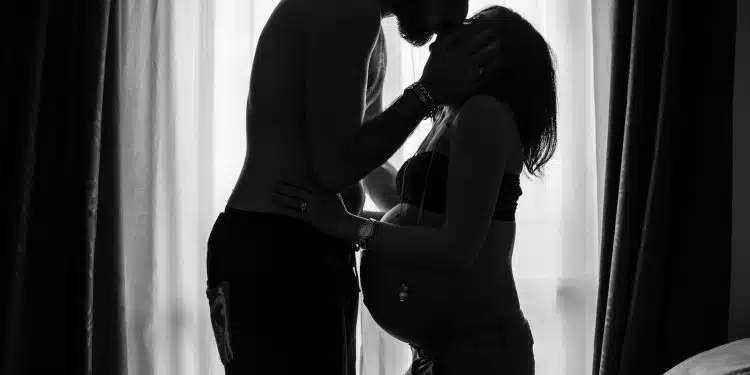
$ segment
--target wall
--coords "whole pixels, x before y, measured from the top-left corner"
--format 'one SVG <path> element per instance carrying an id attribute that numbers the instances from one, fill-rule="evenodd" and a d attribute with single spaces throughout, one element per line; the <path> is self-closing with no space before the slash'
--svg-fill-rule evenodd
<path id="1" fill-rule="evenodd" d="M 750 0 L 738 0 L 738 18 L 736 48 L 734 120 L 734 171 L 733 228 L 732 283 L 731 294 L 729 328 L 729 339 L 733 340 L 750 337 L 750 176 L 750 147 L 746 147 L 750 142 Z"/>

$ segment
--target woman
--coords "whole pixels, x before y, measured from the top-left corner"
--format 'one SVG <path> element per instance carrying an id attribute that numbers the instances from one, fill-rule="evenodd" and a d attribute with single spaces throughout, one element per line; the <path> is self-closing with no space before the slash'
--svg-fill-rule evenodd
<path id="1" fill-rule="evenodd" d="M 502 43 L 504 66 L 498 74 L 486 77 L 481 93 L 463 102 L 445 106 L 415 156 L 404 163 L 398 174 L 401 203 L 387 212 L 381 221 L 373 223 L 345 211 L 339 196 L 326 196 L 282 182 L 277 191 L 277 204 L 329 234 L 359 243 L 362 249 L 361 278 L 364 301 L 374 318 L 387 332 L 412 345 L 414 358 L 409 374 L 534 374 L 533 340 L 529 326 L 522 313 L 512 273 L 511 260 L 516 229 L 514 214 L 521 191 L 519 177 L 525 166 L 528 173 L 537 176 L 555 152 L 557 142 L 555 73 L 550 48 L 533 26 L 516 13 L 502 6 L 493 6 L 475 14 L 462 26 L 478 33 L 491 29 Z M 305 202 L 306 210 L 300 213 L 300 202 Z"/>

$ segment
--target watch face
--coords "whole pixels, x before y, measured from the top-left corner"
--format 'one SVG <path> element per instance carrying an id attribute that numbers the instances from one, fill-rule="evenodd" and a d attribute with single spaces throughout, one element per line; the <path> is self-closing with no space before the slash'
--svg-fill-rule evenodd
<path id="1" fill-rule="evenodd" d="M 362 238 L 367 238 L 372 235 L 373 231 L 373 229 L 372 224 L 369 223 L 364 225 L 360 226 L 359 231 L 359 237 Z"/>

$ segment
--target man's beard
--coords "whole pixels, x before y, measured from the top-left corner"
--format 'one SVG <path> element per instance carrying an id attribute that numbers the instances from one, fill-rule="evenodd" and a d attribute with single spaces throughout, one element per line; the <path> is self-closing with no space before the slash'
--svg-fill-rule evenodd
<path id="1" fill-rule="evenodd" d="M 425 4 L 425 0 L 394 0 L 393 5 L 394 8 L 393 13 L 397 19 L 398 27 L 401 37 L 411 44 L 418 47 L 423 46 L 431 40 L 434 33 L 425 22 L 425 15 L 423 14 L 426 8 Z"/>

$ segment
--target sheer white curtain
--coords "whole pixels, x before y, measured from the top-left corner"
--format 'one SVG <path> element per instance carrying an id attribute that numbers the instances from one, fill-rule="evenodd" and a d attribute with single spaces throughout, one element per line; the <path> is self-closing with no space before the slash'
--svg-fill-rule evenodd
<path id="1" fill-rule="evenodd" d="M 130 375 L 190 375 L 223 374 L 210 326 L 205 295 L 205 244 L 216 214 L 221 211 L 241 167 L 245 149 L 244 134 L 245 101 L 255 43 L 265 21 L 276 3 L 270 1 L 126 0 L 120 2 L 122 87 L 121 128 L 121 183 L 124 260 L 128 366 Z"/>
<path id="2" fill-rule="evenodd" d="M 121 83 L 121 127 L 120 136 L 122 220 L 124 257 L 124 284 L 128 373 L 137 375 L 166 374 L 222 374 L 211 332 L 205 300 L 205 243 L 215 209 L 213 195 L 219 164 L 212 141 L 216 136 L 214 115 L 215 66 L 221 59 L 213 56 L 216 13 L 212 3 L 198 0 L 146 1 L 119 1 Z"/>
<path id="3" fill-rule="evenodd" d="M 121 176 L 122 213 L 128 359 L 130 374 L 222 374 L 210 327 L 205 300 L 205 243 L 214 218 L 221 211 L 241 168 L 245 150 L 245 104 L 252 60 L 259 35 L 278 0 L 227 0 L 208 2 L 198 0 L 120 1 L 122 85 Z M 608 7 L 591 0 L 513 0 L 505 1 L 471 0 L 472 12 L 490 4 L 506 5 L 518 11 L 538 27 L 557 54 L 560 110 L 560 147 L 543 180 L 522 180 L 523 193 L 517 214 L 518 230 L 514 266 L 523 308 L 534 330 L 538 374 L 580 374 L 588 372 L 592 348 L 600 207 L 601 158 L 603 154 L 608 86 Z M 363 308 L 361 312 L 361 367 L 363 375 L 402 374 L 409 365 L 410 349 L 380 331 Z M 390 64 L 386 77 L 384 103 L 388 103 L 419 76 L 427 56 L 426 48 L 415 49 L 399 39 L 394 20 L 384 21 Z M 391 161 L 398 167 L 413 153 L 430 125 L 424 123 Z"/>

